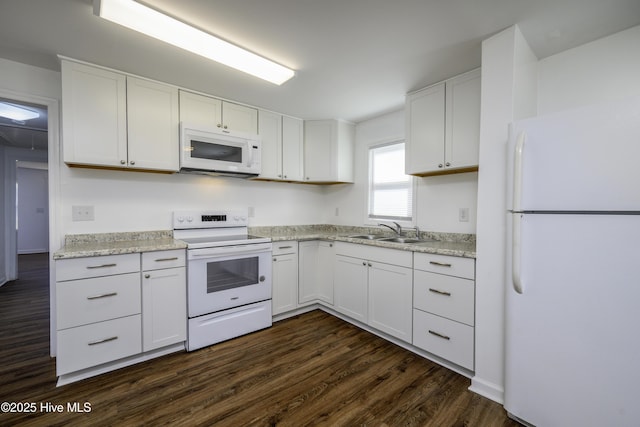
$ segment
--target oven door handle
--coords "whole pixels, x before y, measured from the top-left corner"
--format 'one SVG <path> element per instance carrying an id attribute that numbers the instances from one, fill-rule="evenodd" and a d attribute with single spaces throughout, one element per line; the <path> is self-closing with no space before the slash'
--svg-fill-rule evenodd
<path id="1" fill-rule="evenodd" d="M 272 250 L 272 243 L 265 243 L 263 244 L 240 245 L 230 246 L 226 246 L 211 248 L 193 249 L 188 251 L 188 259 L 199 259 L 207 257 L 214 257 L 219 256 L 253 254 L 268 253 Z"/>

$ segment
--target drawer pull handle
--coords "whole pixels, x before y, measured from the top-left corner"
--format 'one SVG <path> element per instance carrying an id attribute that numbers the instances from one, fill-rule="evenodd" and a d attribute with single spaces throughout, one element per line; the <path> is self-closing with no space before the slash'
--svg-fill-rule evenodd
<path id="1" fill-rule="evenodd" d="M 435 293 L 441 295 L 447 296 L 451 296 L 451 293 L 449 292 L 439 290 L 431 288 L 429 288 L 429 291 L 433 293 Z"/>
<path id="2" fill-rule="evenodd" d="M 88 266 L 85 268 L 89 269 L 93 269 L 104 268 L 114 267 L 118 264 L 114 263 L 111 263 L 113 264 L 107 264 L 92 266 Z"/>
<path id="3" fill-rule="evenodd" d="M 445 335 L 443 335 L 434 331 L 430 330 L 428 330 L 429 334 L 431 334 L 443 339 L 448 340 L 450 340 L 450 337 Z"/>
<path id="4" fill-rule="evenodd" d="M 117 336 L 113 336 L 113 337 L 106 338 L 101 340 L 89 342 L 88 345 L 91 346 L 100 344 L 116 340 L 119 338 Z"/>
<path id="5" fill-rule="evenodd" d="M 110 292 L 112 293 L 107 293 L 99 295 L 91 296 L 87 297 L 88 300 L 93 300 L 98 299 L 115 296 L 117 295 L 117 292 Z"/>
<path id="6" fill-rule="evenodd" d="M 156 259 L 155 262 L 159 262 L 172 261 L 178 260 L 178 257 L 172 257 L 168 258 L 164 258 Z"/>
<path id="7" fill-rule="evenodd" d="M 292 246 L 279 246 L 279 249 L 292 249 Z"/>
<path id="8" fill-rule="evenodd" d="M 443 263 L 434 261 L 430 261 L 430 264 L 438 266 L 447 267 L 452 267 L 452 264 L 448 263 Z"/>

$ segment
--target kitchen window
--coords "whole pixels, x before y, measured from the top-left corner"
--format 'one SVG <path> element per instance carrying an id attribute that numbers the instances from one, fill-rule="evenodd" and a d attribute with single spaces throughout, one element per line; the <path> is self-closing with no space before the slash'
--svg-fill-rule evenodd
<path id="1" fill-rule="evenodd" d="M 413 225 L 414 189 L 414 180 L 412 176 L 405 174 L 405 141 L 394 141 L 389 143 L 370 146 L 369 151 L 369 180 L 368 203 L 368 221 L 394 221 Z"/>

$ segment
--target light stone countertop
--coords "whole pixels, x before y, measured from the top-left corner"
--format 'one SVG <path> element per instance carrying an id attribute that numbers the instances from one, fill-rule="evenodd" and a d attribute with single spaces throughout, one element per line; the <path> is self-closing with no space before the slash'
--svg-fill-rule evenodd
<path id="1" fill-rule="evenodd" d="M 166 231 L 133 232 L 113 233 L 104 233 L 69 235 L 65 236 L 65 246 L 53 254 L 53 259 L 65 259 L 97 256 L 122 254 L 146 252 L 179 249 L 185 249 L 188 245 L 184 242 L 179 240 L 173 239 L 173 232 L 170 230 Z"/>
<path id="2" fill-rule="evenodd" d="M 298 241 L 317 240 L 339 241 L 393 249 L 470 258 L 476 258 L 475 235 L 465 234 L 425 232 L 420 233 L 420 237 L 426 239 L 435 239 L 435 241 L 427 241 L 415 244 L 409 244 L 352 238 L 347 236 L 363 234 L 383 234 L 390 238 L 394 235 L 378 227 L 359 227 L 324 225 L 303 225 L 299 226 L 249 227 L 249 234 L 270 238 L 274 242 L 292 240 Z M 187 244 L 180 240 L 174 239 L 172 230 L 158 231 L 65 235 L 65 246 L 53 254 L 53 259 L 64 259 L 167 250 L 187 248 Z M 409 237 L 415 237 L 414 230 L 408 230 Z"/>
<path id="3" fill-rule="evenodd" d="M 378 227 L 358 227 L 323 225 L 308 225 L 302 226 L 250 227 L 249 232 L 254 235 L 271 238 L 273 242 L 292 240 L 298 241 L 315 240 L 339 241 L 408 251 L 472 258 L 476 258 L 476 248 L 475 235 L 451 233 L 421 232 L 420 237 L 424 239 L 434 239 L 435 241 L 408 244 L 353 238 L 348 236 L 368 234 L 383 234 L 387 237 L 393 237 L 393 234 Z M 407 230 L 409 237 L 415 237 L 415 230 Z"/>

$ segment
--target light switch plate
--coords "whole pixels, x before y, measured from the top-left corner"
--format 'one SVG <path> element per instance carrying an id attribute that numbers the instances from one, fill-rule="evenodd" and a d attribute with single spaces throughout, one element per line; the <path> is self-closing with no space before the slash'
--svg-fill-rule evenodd
<path id="1" fill-rule="evenodd" d="M 459 222 L 468 222 L 469 220 L 469 208 L 459 208 Z"/>

